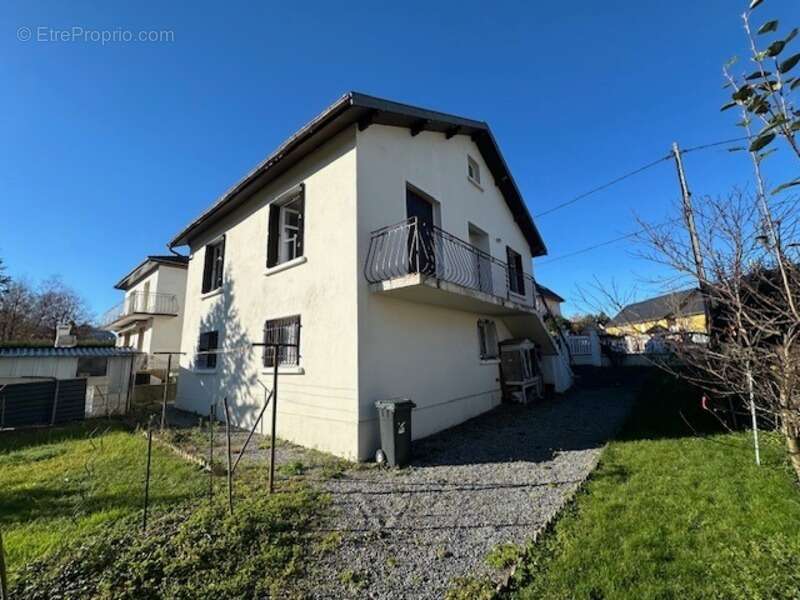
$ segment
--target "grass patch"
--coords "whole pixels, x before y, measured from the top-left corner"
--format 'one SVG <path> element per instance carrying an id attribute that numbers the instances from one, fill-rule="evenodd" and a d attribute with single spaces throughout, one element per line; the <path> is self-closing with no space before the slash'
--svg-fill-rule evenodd
<path id="1" fill-rule="evenodd" d="M 11 597 L 40 600 L 57 597 L 66 599 L 95 598 L 101 600 L 155 598 L 191 599 L 196 598 L 287 598 L 302 597 L 296 586 L 304 571 L 314 547 L 307 532 L 325 504 L 325 498 L 305 487 L 297 486 L 269 496 L 261 492 L 237 497 L 234 515 L 230 514 L 221 494 L 214 503 L 184 504 L 178 509 L 162 512 L 143 536 L 138 529 L 138 520 L 129 518 L 110 525 L 83 541 L 74 543 L 42 560 L 33 562 L 24 571 Z"/>
<path id="2" fill-rule="evenodd" d="M 58 548 L 92 533 L 106 524 L 141 512 L 146 442 L 142 435 L 131 433 L 120 424 L 97 420 L 55 429 L 44 429 L 0 433 L 0 519 L 12 582 L 21 566 Z M 205 480 L 197 468 L 154 444 L 152 465 L 151 498 L 153 510 L 170 506 L 201 494 Z"/>
<path id="3" fill-rule="evenodd" d="M 647 384 L 622 434 L 608 446 L 596 471 L 553 528 L 537 545 L 527 549 L 521 570 L 517 571 L 511 596 L 518 599 L 549 598 L 591 599 L 608 598 L 797 598 L 800 592 L 800 491 L 778 438 L 765 434 L 761 468 L 754 464 L 751 435 L 744 433 L 723 433 L 698 407 L 698 393 L 660 373 Z M 680 415 L 696 429 L 694 433 Z"/>

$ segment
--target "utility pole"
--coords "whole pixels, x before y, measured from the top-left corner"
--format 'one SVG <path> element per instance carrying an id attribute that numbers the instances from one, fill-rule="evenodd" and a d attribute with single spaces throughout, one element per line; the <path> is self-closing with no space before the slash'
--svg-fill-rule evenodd
<path id="1" fill-rule="evenodd" d="M 686 179 L 681 153 L 677 142 L 673 142 L 672 151 L 676 164 L 682 199 L 683 215 L 685 224 L 690 237 L 697 278 L 703 302 L 707 329 L 710 334 L 711 327 L 711 314 L 706 284 L 707 280 L 697 231 L 695 223 L 691 196 Z"/>
<path id="2" fill-rule="evenodd" d="M 711 334 L 711 310 L 706 277 L 697 229 L 695 223 L 690 191 L 687 184 L 680 150 L 677 142 L 673 142 L 672 149 L 676 164 L 681 191 L 684 221 L 691 240 L 692 249 L 701 296 L 703 301 L 707 332 Z M 760 456 L 758 440 L 757 418 L 753 398 L 753 388 L 752 373 L 748 362 L 747 367 L 747 375 L 750 394 L 750 404 L 751 416 L 754 438 L 756 464 L 760 466 Z"/>

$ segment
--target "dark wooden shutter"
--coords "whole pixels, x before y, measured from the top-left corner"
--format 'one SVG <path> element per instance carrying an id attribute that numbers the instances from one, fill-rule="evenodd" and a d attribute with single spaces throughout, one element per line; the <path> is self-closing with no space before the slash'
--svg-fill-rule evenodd
<path id="1" fill-rule="evenodd" d="M 204 266 L 202 285 L 202 293 L 210 292 L 212 281 L 211 282 L 213 266 L 214 254 L 213 246 L 208 245 L 205 247 Z"/>
<path id="2" fill-rule="evenodd" d="M 297 201 L 297 209 L 299 212 L 298 223 L 299 227 L 297 235 L 297 241 L 296 245 L 297 249 L 297 257 L 304 256 L 304 233 L 305 211 L 305 189 L 302 185 L 299 198 Z"/>
<path id="3" fill-rule="evenodd" d="M 274 204 L 270 204 L 269 208 L 268 223 L 268 230 L 267 267 L 272 267 L 276 265 L 278 261 L 278 252 L 280 211 L 280 207 Z"/>

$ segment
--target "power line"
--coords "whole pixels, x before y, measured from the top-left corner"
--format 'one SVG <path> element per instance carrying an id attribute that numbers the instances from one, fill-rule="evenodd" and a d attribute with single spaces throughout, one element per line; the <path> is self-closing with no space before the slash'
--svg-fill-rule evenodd
<path id="1" fill-rule="evenodd" d="M 535 215 L 534 218 L 539 218 L 568 206 L 598 192 L 606 189 L 622 181 L 640 173 L 672 158 L 672 155 L 667 155 L 626 174 L 625 174 L 562 203 Z"/>
<path id="2" fill-rule="evenodd" d="M 550 258 L 537 262 L 537 266 L 545 265 L 550 263 L 555 262 L 598 249 L 639 235 L 645 232 L 650 228 L 659 228 L 679 221 L 682 219 L 670 219 L 655 225 L 646 227 L 630 233 L 602 242 L 562 255 Z"/>
<path id="3" fill-rule="evenodd" d="M 604 190 L 625 180 L 641 173 L 663 162 L 674 159 L 672 153 L 662 157 L 590 190 L 552 207 L 544 211 L 534 215 L 534 218 L 539 218 L 545 216 L 575 203 L 587 197 Z M 697 151 L 703 150 L 750 139 L 746 137 L 740 137 L 701 145 L 681 150 L 681 154 L 685 154 Z"/>

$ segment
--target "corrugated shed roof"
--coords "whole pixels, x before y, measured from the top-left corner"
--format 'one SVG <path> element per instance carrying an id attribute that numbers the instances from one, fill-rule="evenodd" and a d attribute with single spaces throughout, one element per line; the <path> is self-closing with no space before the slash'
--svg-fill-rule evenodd
<path id="1" fill-rule="evenodd" d="M 129 347 L 100 347 L 84 346 L 82 347 L 65 348 L 45 347 L 0 347 L 0 358 L 22 358 L 59 357 L 124 357 L 131 356 L 136 354 L 136 350 Z"/>
<path id="2" fill-rule="evenodd" d="M 639 302 L 630 304 L 624 307 L 606 326 L 621 326 L 663 319 L 669 316 L 690 316 L 704 313 L 704 306 L 702 297 L 697 289 L 690 289 L 659 296 Z"/>

